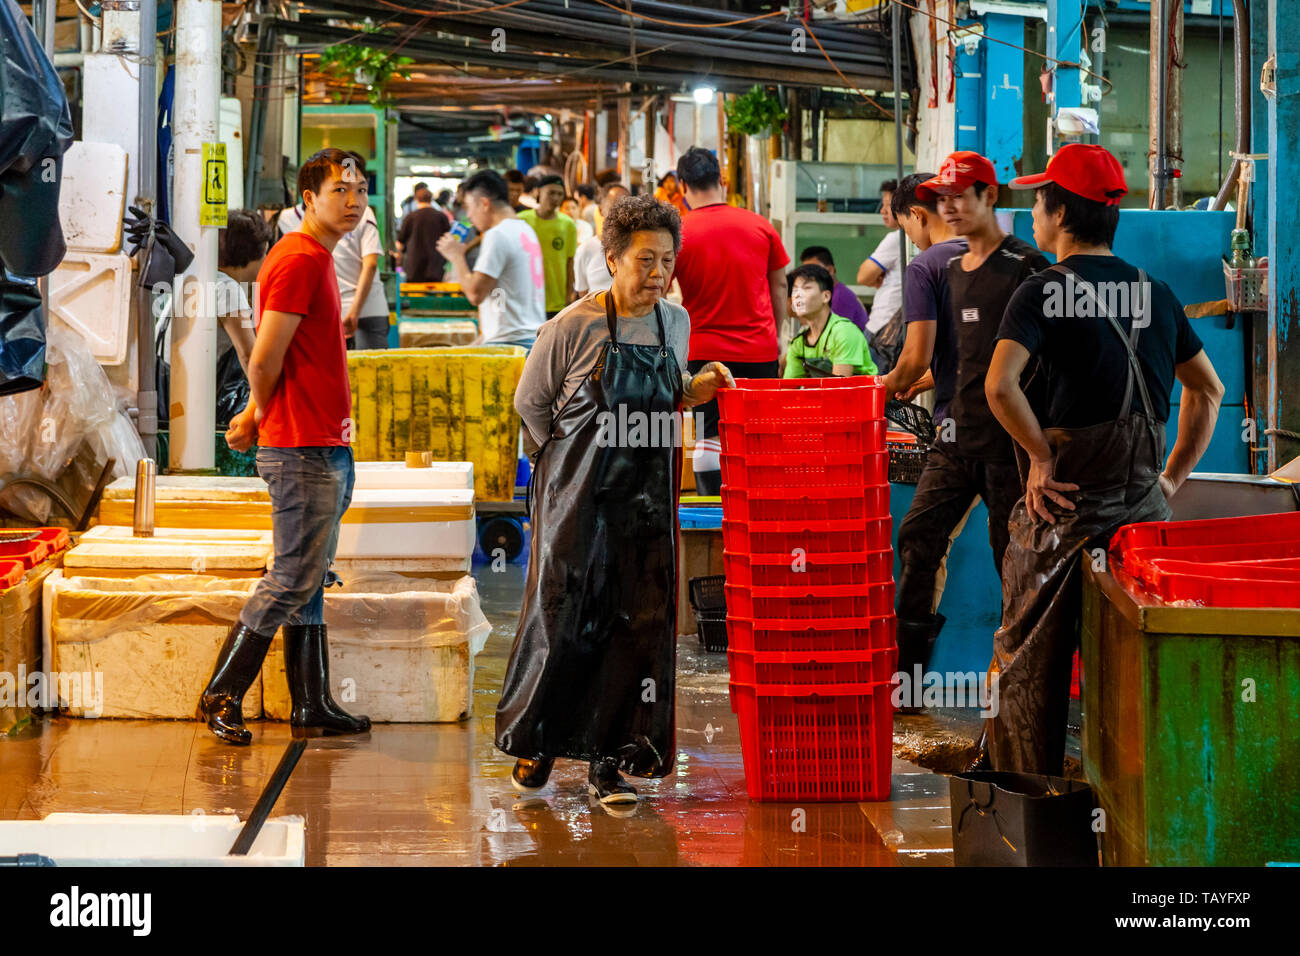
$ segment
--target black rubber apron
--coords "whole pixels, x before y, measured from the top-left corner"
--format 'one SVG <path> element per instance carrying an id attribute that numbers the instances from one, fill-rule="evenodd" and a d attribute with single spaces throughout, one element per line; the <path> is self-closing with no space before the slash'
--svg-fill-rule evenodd
<path id="1" fill-rule="evenodd" d="M 601 358 L 555 418 L 534 466 L 530 507 L 532 538 L 524 604 L 496 715 L 496 745 L 516 757 L 615 758 L 624 773 L 654 778 L 671 773 L 675 760 L 674 717 L 677 581 L 677 502 L 680 480 L 680 441 L 664 441 L 663 423 L 681 412 L 682 377 L 677 359 L 667 344 L 659 305 L 654 306 L 660 346 L 619 344 L 612 296 L 605 294 L 609 340 Z M 680 435 L 680 417 L 669 431 Z"/>
<path id="2" fill-rule="evenodd" d="M 1071 512 L 1051 506 L 1057 521 L 1051 525 L 1029 513 L 1023 498 L 1014 506 L 1009 523 L 1010 543 L 1003 563 L 1003 623 L 996 633 L 989 680 L 996 683 L 998 714 L 987 722 L 989 752 L 994 770 L 1057 774 L 1062 773 L 1073 653 L 1078 645 L 1081 604 L 1081 560 L 1093 560 L 1092 549 L 1105 549 L 1114 532 L 1127 523 L 1170 519 L 1171 511 L 1158 481 L 1165 457 L 1164 423 L 1156 421 L 1136 351 L 1141 325 L 1137 321 L 1127 336 L 1117 319 L 1104 309 L 1091 286 L 1075 274 L 1075 280 L 1123 342 L 1128 356 L 1128 376 L 1119 419 L 1079 429 L 1049 429 L 1044 432 L 1056 451 L 1054 480 L 1079 484 L 1079 491 L 1068 493 L 1076 508 Z M 1130 411 L 1135 382 L 1140 394 L 1143 413 Z M 1023 469 L 1027 464 L 1023 450 L 1016 446 Z M 1147 288 L 1147 276 L 1139 271 L 1140 287 Z M 1073 271 L 1057 264 L 1051 268 L 1063 273 Z M 1149 294 L 1143 308 L 1150 310 Z"/>

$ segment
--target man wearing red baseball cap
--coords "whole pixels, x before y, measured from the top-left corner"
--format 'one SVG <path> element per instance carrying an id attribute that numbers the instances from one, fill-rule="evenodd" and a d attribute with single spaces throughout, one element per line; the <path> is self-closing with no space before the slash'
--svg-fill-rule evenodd
<path id="1" fill-rule="evenodd" d="M 1224 389 L 1172 290 L 1110 252 L 1126 182 L 1119 162 L 1101 146 L 1070 144 L 1055 154 L 1044 173 L 1012 180 L 1011 188 L 1036 188 L 1033 210 L 1034 237 L 1040 248 L 1056 257 L 1058 265 L 1027 280 L 1015 293 L 1004 315 L 986 382 L 988 405 L 1019 446 L 1018 457 L 1027 474 L 1025 495 L 1011 513 L 1009 545 L 1003 568 L 1003 613 L 988 677 L 999 707 L 987 725 L 989 755 L 995 770 L 1058 774 L 1062 773 L 1072 656 L 1078 642 L 1082 563 L 1087 549 L 1101 555 L 1116 529 L 1131 522 L 1169 519 L 1168 500 L 1192 470 L 1210 441 Z M 1165 429 L 1174 378 L 1183 384 L 1176 444 L 1165 460 Z M 1033 408 L 1021 387 L 1022 372 L 1036 358 L 1047 387 L 1042 402 Z"/>
<path id="2" fill-rule="evenodd" d="M 984 382 L 1004 310 L 1013 293 L 1026 278 L 1050 264 L 1037 250 L 1019 238 L 1003 233 L 995 215 L 999 192 L 993 163 L 978 153 L 959 150 L 945 159 L 939 174 L 916 186 L 918 200 L 934 199 L 937 213 L 953 235 L 965 240 L 966 248 L 949 258 L 945 265 L 950 304 L 949 317 L 956 360 L 954 390 L 946 413 L 936 413 L 937 434 L 907 514 L 899 528 L 897 545 L 901 566 L 897 598 L 899 670 L 910 674 L 919 663 L 924 670 L 945 618 L 936 609 L 935 581 L 952 535 L 981 498 L 988 510 L 988 532 L 995 569 L 1000 575 L 1011 509 L 1023 493 L 1010 437 L 993 416 L 985 398 Z"/>

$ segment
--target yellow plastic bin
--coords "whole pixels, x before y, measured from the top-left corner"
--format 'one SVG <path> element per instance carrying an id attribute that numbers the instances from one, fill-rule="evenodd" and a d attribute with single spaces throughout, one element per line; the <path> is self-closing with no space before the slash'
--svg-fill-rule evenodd
<path id="1" fill-rule="evenodd" d="M 431 451 L 435 460 L 469 461 L 474 463 L 475 493 L 481 501 L 503 501 L 513 499 L 518 456 L 519 418 L 513 407 L 514 395 L 527 351 L 518 345 L 358 351 L 348 353 L 349 372 L 353 391 L 353 449 L 358 461 L 401 461 L 407 451 Z"/>

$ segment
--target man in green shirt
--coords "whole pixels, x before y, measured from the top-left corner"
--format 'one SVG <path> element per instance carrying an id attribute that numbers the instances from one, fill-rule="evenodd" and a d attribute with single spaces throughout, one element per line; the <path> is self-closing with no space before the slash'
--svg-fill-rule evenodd
<path id="1" fill-rule="evenodd" d="M 518 217 L 529 224 L 537 234 L 542 249 L 546 292 L 546 319 L 552 318 L 572 301 L 574 281 L 573 260 L 577 247 L 577 226 L 570 217 L 558 211 L 566 195 L 563 178 L 555 174 L 541 178 L 538 188 L 538 203 L 536 209 L 522 211 Z"/>
<path id="2" fill-rule="evenodd" d="M 804 328 L 790 343 L 787 350 L 784 378 L 872 375 L 877 373 L 865 336 L 849 319 L 832 313 L 830 303 L 835 283 L 828 270 L 818 264 L 805 264 L 789 274 L 791 311 Z"/>

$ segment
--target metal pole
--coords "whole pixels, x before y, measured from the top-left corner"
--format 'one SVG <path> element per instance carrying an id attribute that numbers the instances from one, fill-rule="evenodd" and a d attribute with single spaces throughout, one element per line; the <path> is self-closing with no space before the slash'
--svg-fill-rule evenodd
<path id="1" fill-rule="evenodd" d="M 57 0 L 43 0 L 42 4 L 43 10 L 41 36 L 42 44 L 46 54 L 52 61 L 55 49 L 55 32 L 57 13 Z"/>
<path id="2" fill-rule="evenodd" d="M 1165 205 L 1166 182 L 1168 176 L 1166 158 L 1166 123 L 1168 59 L 1168 35 L 1167 0 L 1156 0 L 1151 7 L 1151 15 L 1154 19 L 1153 28 L 1157 33 L 1156 54 L 1156 96 L 1155 109 L 1151 119 L 1154 136 L 1153 169 L 1149 205 L 1151 209 L 1163 209 Z"/>
<path id="3" fill-rule="evenodd" d="M 896 2 L 891 6 L 892 24 L 891 31 L 892 35 L 893 105 L 896 152 L 896 164 L 897 178 L 900 184 L 904 176 L 903 148 L 903 126 L 901 92 L 901 37 L 902 25 L 901 6 Z M 907 240 L 904 232 L 900 226 L 898 232 L 900 269 L 905 269 L 907 262 Z M 906 316 L 906 300 L 905 283 L 900 283 L 900 306 Z"/>
<path id="4" fill-rule="evenodd" d="M 215 286 L 217 267 L 217 227 L 199 225 L 205 179 L 201 146 L 218 141 L 219 59 L 221 5 L 217 0 L 180 0 L 176 4 L 176 79 L 173 124 L 174 173 L 172 230 L 194 250 L 195 258 L 173 300 L 169 433 L 169 461 L 173 471 L 210 471 L 215 465 L 215 353 L 216 349 Z"/>
<path id="5" fill-rule="evenodd" d="M 156 109 L 157 101 L 156 58 L 157 0 L 141 0 L 139 16 L 139 86 L 138 193 L 135 205 L 152 215 L 156 215 L 157 181 Z M 155 321 L 151 290 L 141 288 L 137 290 L 137 351 L 139 375 L 137 398 L 137 426 L 147 457 L 157 460 L 157 413 Z M 142 250 L 140 266 L 143 271 L 146 250 Z"/>

